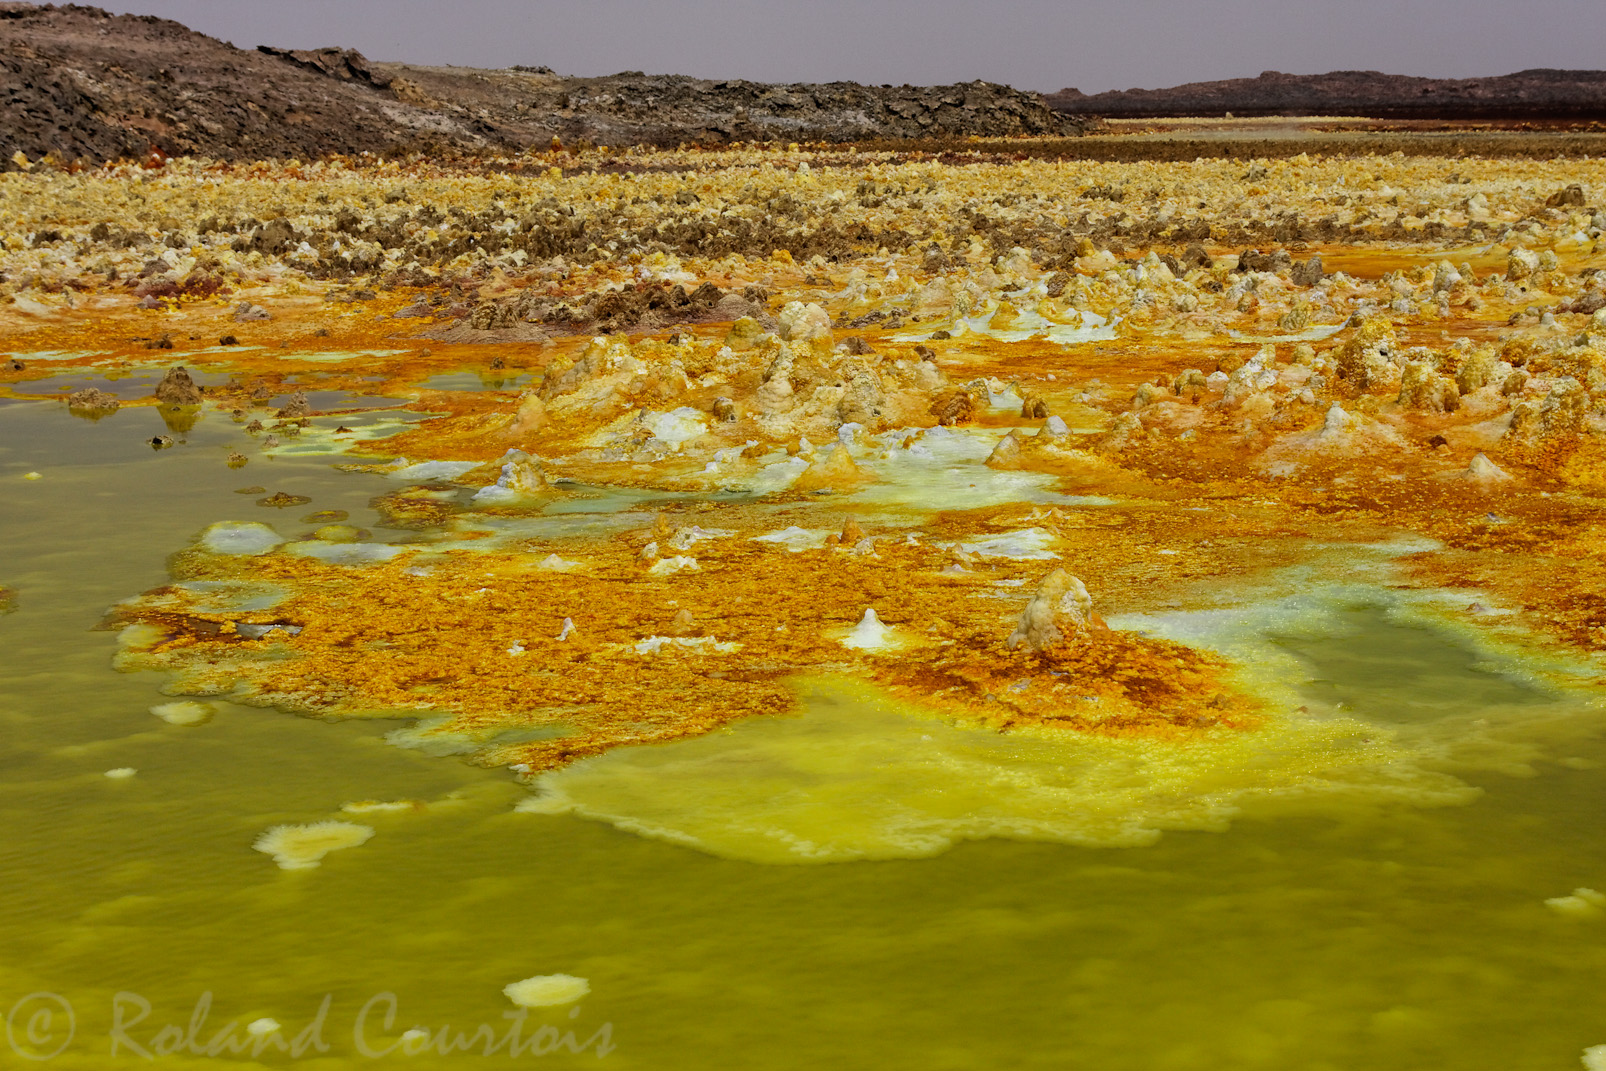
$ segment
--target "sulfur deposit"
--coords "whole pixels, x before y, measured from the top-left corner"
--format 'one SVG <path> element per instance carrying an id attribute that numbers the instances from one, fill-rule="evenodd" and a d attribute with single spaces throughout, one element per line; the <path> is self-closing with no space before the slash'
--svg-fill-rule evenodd
<path id="1" fill-rule="evenodd" d="M 797 711 L 796 678 L 855 678 L 969 732 L 1205 750 L 1304 737 L 1298 700 L 1218 634 L 1172 626 L 1365 574 L 1379 591 L 1414 593 L 1438 626 L 1492 645 L 1595 665 L 1606 639 L 1606 528 L 1606 166 L 1592 160 L 1351 156 L 1181 162 L 1064 162 L 1021 141 L 1019 154 L 752 145 L 713 150 L 552 150 L 463 166 L 366 156 L 244 165 L 192 158 L 78 171 L 42 165 L 3 174 L 2 391 L 11 398 L 60 397 L 74 416 L 118 423 L 155 408 L 176 451 L 199 420 L 230 431 L 217 465 L 322 458 L 372 487 L 372 519 L 301 514 L 305 496 L 259 486 L 173 558 L 173 582 L 114 609 L 123 666 L 167 672 L 169 690 L 329 716 L 417 716 L 404 739 L 539 776 L 625 746 L 679 740 Z M 149 389 L 44 391 L 49 376 L 134 372 Z M 1345 749 L 1314 743 L 1299 761 L 1325 770 Z M 302 833 L 280 832 L 275 856 L 300 860 Z"/>

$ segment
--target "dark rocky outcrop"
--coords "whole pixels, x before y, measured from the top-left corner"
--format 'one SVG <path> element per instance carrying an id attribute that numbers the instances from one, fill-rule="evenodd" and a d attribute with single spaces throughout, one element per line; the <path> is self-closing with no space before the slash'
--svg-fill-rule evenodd
<path id="1" fill-rule="evenodd" d="M 1606 71 L 1535 69 L 1497 77 L 1462 79 L 1436 79 L 1384 74 L 1376 71 L 1339 71 L 1316 75 L 1294 75 L 1268 70 L 1257 77 L 1190 83 L 1166 89 L 1132 89 L 1087 95 L 1070 88 L 1043 97 L 1052 108 L 1077 114 L 1115 118 L 1198 116 L 1335 115 L 1401 119 L 1606 119 Z"/>
<path id="2" fill-rule="evenodd" d="M 13 153 L 71 161 L 190 155 L 235 160 L 417 151 L 480 154 L 548 147 L 554 138 L 605 145 L 720 143 L 739 140 L 831 141 L 1080 133 L 1088 122 L 1050 109 L 1035 95 L 984 82 L 938 87 L 869 87 L 851 83 L 775 85 L 629 72 L 602 78 L 562 78 L 541 67 L 482 70 L 372 62 L 352 49 L 293 50 L 264 45 L 248 51 L 154 16 L 113 15 L 96 7 L 14 4 L 0 4 L 0 164 L 10 168 Z"/>
<path id="3" fill-rule="evenodd" d="M 257 51 L 285 60 L 299 67 L 344 81 L 359 81 L 382 89 L 390 86 L 391 78 L 382 72 L 377 72 L 362 54 L 356 50 L 331 47 L 315 50 L 291 50 L 259 44 Z"/>

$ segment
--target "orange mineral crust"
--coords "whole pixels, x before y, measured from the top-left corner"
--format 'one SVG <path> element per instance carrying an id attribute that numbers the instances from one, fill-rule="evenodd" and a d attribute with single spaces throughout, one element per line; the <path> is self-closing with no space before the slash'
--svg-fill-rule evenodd
<path id="1" fill-rule="evenodd" d="M 293 492 L 261 486 L 257 524 L 212 533 L 175 559 L 175 584 L 119 607 L 129 663 L 171 670 L 173 691 L 238 695 L 311 713 L 431 716 L 426 732 L 467 737 L 483 759 L 545 769 L 622 744 L 703 734 L 739 719 L 793 710 L 788 677 L 837 672 L 879 682 L 958 722 L 1001 730 L 1173 739 L 1260 731 L 1280 716 L 1246 666 L 1185 630 L 1167 640 L 1144 623 L 1241 606 L 1363 576 L 1379 590 L 1418 592 L 1448 624 L 1594 661 L 1602 648 L 1599 508 L 1606 480 L 1606 165 L 1594 160 L 1446 159 L 1361 154 L 1251 161 L 1093 163 L 1037 158 L 1023 140 L 1021 158 L 748 146 L 712 152 L 545 152 L 507 162 L 329 161 L 239 168 L 179 159 L 161 168 L 0 174 L 9 214 L 0 227 L 0 397 L 59 398 L 83 420 L 114 419 L 119 406 L 155 406 L 169 429 L 152 447 L 184 446 L 203 420 L 233 429 L 218 464 L 319 457 L 372 484 L 372 518 L 296 530 L 279 509 L 304 505 Z M 218 610 L 210 582 L 279 592 L 271 609 Z"/>
<path id="2" fill-rule="evenodd" d="M 891 542 L 869 556 L 836 545 L 798 553 L 738 536 L 698 544 L 695 557 L 643 555 L 644 539 L 672 528 L 662 515 L 654 528 L 587 549 L 582 562 L 550 561 L 539 548 L 510 552 L 453 551 L 351 568 L 280 554 L 234 560 L 196 552 L 184 556 L 177 573 L 186 582 L 248 579 L 294 592 L 270 611 L 240 614 L 197 611 L 183 588 L 160 589 L 120 617 L 155 629 L 142 644 L 141 663 L 175 669 L 182 690 L 215 694 L 243 687 L 252 700 L 319 714 L 438 713 L 450 715 L 441 731 L 470 733 L 537 726 L 564 730 L 560 739 L 492 748 L 497 761 L 512 755 L 538 769 L 621 743 L 701 734 L 740 717 L 787 712 L 792 702 L 780 679 L 825 668 L 874 676 L 938 701 L 951 716 L 1004 729 L 1030 723 L 1103 733 L 1184 732 L 1201 726 L 1252 726 L 1252 702 L 1234 692 L 1227 663 L 1176 644 L 1111 631 L 1097 621 L 1043 651 L 1006 653 L 1002 642 L 1020 597 L 1000 606 L 998 581 L 1019 583 L 1042 572 L 1035 562 L 978 576 L 942 572 L 952 554 L 920 543 Z M 871 606 L 901 639 L 883 650 L 850 644 L 853 625 Z M 1076 704 L 1103 703 L 1095 712 L 1076 712 Z"/>

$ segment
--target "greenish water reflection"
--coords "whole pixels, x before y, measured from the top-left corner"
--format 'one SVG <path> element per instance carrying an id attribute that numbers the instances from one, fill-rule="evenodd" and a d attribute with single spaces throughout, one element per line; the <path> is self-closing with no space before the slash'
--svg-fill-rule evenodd
<path id="1" fill-rule="evenodd" d="M 1606 887 L 1606 799 L 1599 741 L 1577 741 L 1572 766 L 1543 763 L 1533 779 L 1469 774 L 1487 793 L 1471 806 L 1427 811 L 1336 803 L 1324 813 L 1251 810 L 1224 833 L 1170 833 L 1148 848 L 1098 849 L 998 840 L 962 843 L 936 858 L 800 867 L 729 861 L 570 817 L 511 812 L 525 793 L 506 774 L 383 744 L 390 723 L 323 723 L 225 705 L 211 723 L 186 729 L 152 717 L 161 679 L 110 671 L 114 635 L 91 630 L 109 604 L 165 581 L 164 557 L 217 519 L 283 521 L 232 490 L 250 483 L 312 497 L 307 509 L 344 509 L 369 528 L 381 478 L 333 472 L 320 458 L 254 458 L 238 473 L 222 463 L 242 433 L 210 414 L 174 449 L 152 452 L 143 440 L 161 429 L 156 413 L 135 410 L 92 424 L 43 403 L 0 407 L 0 580 L 20 588 L 19 612 L 0 618 L 0 1011 L 37 989 L 66 997 L 77 1012 L 76 1037 L 50 1067 L 106 1068 L 114 993 L 137 992 L 153 1010 L 129 1035 L 148 1044 L 162 1025 L 185 1026 L 203 992 L 213 994 L 208 1034 L 230 1020 L 274 1016 L 293 1034 L 330 994 L 325 1053 L 222 1061 L 237 1066 L 462 1068 L 494 1065 L 506 1056 L 362 1056 L 352 1034 L 360 1008 L 378 993 L 395 993 L 399 1013 L 389 1033 L 369 1019 L 368 1043 L 383 1046 L 410 1026 L 506 1029 L 503 985 L 537 973 L 588 977 L 592 991 L 572 1021 L 565 1008 L 531 1012 L 529 1030 L 544 1021 L 587 1037 L 606 1022 L 617 1047 L 603 1064 L 628 1068 L 1076 1068 L 1099 1069 L 1577 1068 L 1581 1049 L 1606 1040 L 1606 921 L 1559 917 L 1542 903 L 1579 885 Z M 1452 646 L 1372 650 L 1365 616 L 1333 645 L 1303 640 L 1298 651 L 1347 703 L 1382 689 L 1407 719 L 1452 683 L 1463 701 L 1513 701 Z M 280 871 L 250 843 L 268 825 L 333 818 L 348 800 L 422 799 L 422 811 L 359 816 L 377 835 L 309 871 Z M 218 1066 L 219 1059 L 173 1056 L 168 1066 Z M 126 765 L 139 773 L 113 782 L 102 771 Z M 592 1065 L 592 1053 L 544 1060 Z M 2 1047 L 0 1065 L 25 1065 Z"/>
<path id="2" fill-rule="evenodd" d="M 1307 660 L 1313 676 L 1298 686 L 1318 700 L 1341 709 L 1364 710 L 1369 717 L 1386 722 L 1421 722 L 1457 712 L 1496 706 L 1545 704 L 1552 699 L 1526 683 L 1504 677 L 1474 652 L 1428 629 L 1401 626 L 1392 622 L 1384 610 L 1376 606 L 1338 610 L 1326 615 L 1327 637 L 1273 637 L 1273 642 Z"/>

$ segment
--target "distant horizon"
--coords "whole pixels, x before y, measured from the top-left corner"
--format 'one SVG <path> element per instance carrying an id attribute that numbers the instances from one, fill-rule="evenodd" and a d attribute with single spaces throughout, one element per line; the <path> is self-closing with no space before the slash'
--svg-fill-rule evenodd
<path id="1" fill-rule="evenodd" d="M 459 0 L 448 9 L 434 0 L 272 0 L 126 0 L 99 5 L 114 13 L 157 15 L 250 50 L 260 44 L 300 49 L 334 46 L 356 49 L 372 60 L 430 66 L 497 68 L 546 65 L 559 74 L 592 77 L 629 71 L 755 81 L 935 85 L 979 79 L 1046 94 L 1072 88 L 1086 94 L 1253 78 L 1270 71 L 1305 77 L 1351 71 L 1440 79 L 1493 78 L 1529 70 L 1600 71 L 1598 41 L 1606 36 L 1606 5 L 1596 0 L 1535 0 L 1519 8 L 1496 0 L 1366 0 L 1293 9 L 1267 0 L 1131 0 L 1117 7 L 1050 0 L 1005 0 L 984 10 L 953 0 L 819 0 L 809 6 L 775 0 L 665 0 L 652 4 L 599 0 L 581 9 L 547 0 Z"/>

